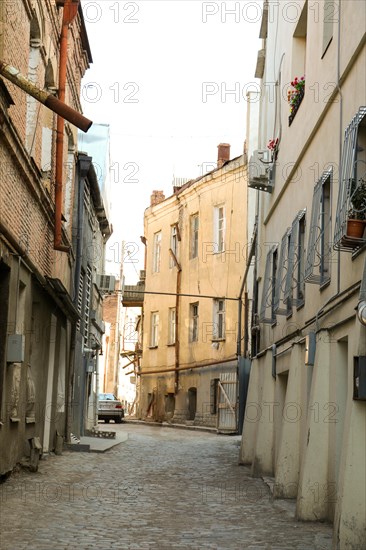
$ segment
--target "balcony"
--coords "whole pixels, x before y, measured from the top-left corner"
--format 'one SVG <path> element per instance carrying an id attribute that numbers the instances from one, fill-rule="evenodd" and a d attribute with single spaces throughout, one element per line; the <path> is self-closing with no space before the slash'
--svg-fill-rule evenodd
<path id="1" fill-rule="evenodd" d="M 340 176 L 334 235 L 334 248 L 350 252 L 354 252 L 366 246 L 366 158 L 364 152 L 366 148 L 366 107 L 361 107 L 345 131 L 340 172 Z M 360 230 L 355 231 L 356 227 Z"/>
<path id="2" fill-rule="evenodd" d="M 125 285 L 124 288 L 122 298 L 122 305 L 125 307 L 142 307 L 143 305 L 145 286 L 145 281 L 140 281 L 135 285 Z"/>
<path id="3" fill-rule="evenodd" d="M 275 164 L 270 157 L 270 150 L 254 150 L 249 162 L 249 178 L 248 187 L 270 193 L 272 193 L 274 187 L 275 169 Z"/>
<path id="4" fill-rule="evenodd" d="M 296 96 L 293 101 L 291 115 L 290 113 L 289 120 L 289 125 L 290 127 L 292 123 L 301 104 L 304 97 L 304 90 L 301 90 Z"/>

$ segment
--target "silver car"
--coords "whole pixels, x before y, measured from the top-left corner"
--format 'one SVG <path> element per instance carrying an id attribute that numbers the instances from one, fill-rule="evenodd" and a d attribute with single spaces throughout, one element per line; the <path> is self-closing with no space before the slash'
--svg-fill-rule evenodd
<path id="1" fill-rule="evenodd" d="M 101 393 L 98 397 L 98 420 L 104 420 L 106 424 L 112 419 L 117 423 L 121 423 L 124 417 L 124 410 L 121 402 L 111 393 Z"/>

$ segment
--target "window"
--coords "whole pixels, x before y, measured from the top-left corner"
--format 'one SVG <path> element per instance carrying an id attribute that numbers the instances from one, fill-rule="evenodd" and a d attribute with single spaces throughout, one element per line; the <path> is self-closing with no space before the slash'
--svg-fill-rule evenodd
<path id="1" fill-rule="evenodd" d="M 322 285 L 330 279 L 331 245 L 331 187 L 332 169 L 323 174 L 321 178 L 317 183 L 314 188 L 311 219 L 309 233 L 305 270 L 305 281 L 311 283 Z"/>
<path id="2" fill-rule="evenodd" d="M 195 214 L 191 216 L 190 225 L 190 258 L 192 259 L 197 257 L 198 255 L 198 244 L 199 222 L 199 214 Z"/>
<path id="3" fill-rule="evenodd" d="M 293 36 L 292 51 L 292 78 L 299 77 L 306 74 L 305 66 L 306 58 L 307 25 L 308 2 L 306 1 L 304 5 L 295 28 Z"/>
<path id="4" fill-rule="evenodd" d="M 304 301 L 305 286 L 304 275 L 304 246 L 305 224 L 305 209 L 298 212 L 292 223 L 291 229 L 287 230 L 281 242 L 281 249 L 276 276 L 276 302 L 274 312 L 280 315 L 290 315 L 292 312 L 292 307 L 302 305 Z M 284 303 L 286 307 L 281 307 L 281 303 Z"/>
<path id="5" fill-rule="evenodd" d="M 275 292 L 277 275 L 278 263 L 278 251 L 277 249 L 273 252 L 272 261 L 272 278 L 271 276 L 272 281 L 271 302 L 271 316 L 272 322 L 276 322 L 275 305 Z"/>
<path id="6" fill-rule="evenodd" d="M 215 207 L 214 213 L 214 237 L 215 253 L 222 253 L 225 249 L 225 209 L 223 205 Z"/>
<path id="7" fill-rule="evenodd" d="M 153 249 L 153 273 L 157 273 L 160 272 L 161 250 L 161 231 L 158 232 L 154 234 Z"/>
<path id="8" fill-rule="evenodd" d="M 276 293 L 275 290 L 276 286 L 277 264 L 277 251 L 278 245 L 276 244 L 271 247 L 267 254 L 265 268 L 262 291 L 262 295 L 259 316 L 259 322 L 273 324 L 276 319 L 274 310 Z"/>
<path id="9" fill-rule="evenodd" d="M 158 346 L 158 342 L 159 322 L 159 312 L 152 312 L 151 315 L 151 322 L 150 343 L 150 347 L 156 347 Z"/>
<path id="10" fill-rule="evenodd" d="M 330 233 L 331 223 L 331 209 L 330 202 L 331 198 L 330 187 L 330 176 L 324 182 L 322 186 L 321 201 L 321 228 L 320 253 L 321 251 L 319 268 L 321 280 L 321 283 L 330 278 L 330 259 L 331 237 Z"/>
<path id="11" fill-rule="evenodd" d="M 353 118 L 345 130 L 340 169 L 339 189 L 338 194 L 337 207 L 335 219 L 334 242 L 334 248 L 352 252 L 362 247 L 366 244 L 366 233 L 360 227 L 360 233 L 354 233 L 350 231 L 351 227 L 349 221 L 355 218 L 359 220 L 366 219 L 365 208 L 366 164 L 366 106 L 362 106 Z"/>
<path id="12" fill-rule="evenodd" d="M 305 268 L 305 224 L 306 218 L 304 213 L 300 219 L 298 223 L 298 230 L 297 253 L 297 270 L 296 301 L 296 305 L 298 306 L 304 303 L 305 295 L 305 278 L 304 274 Z"/>
<path id="13" fill-rule="evenodd" d="M 296 243 L 295 242 L 296 236 L 292 231 L 288 234 L 287 241 L 287 269 L 289 269 L 290 258 Z M 284 300 L 286 308 L 286 315 L 288 316 L 292 314 L 293 298 L 293 294 L 291 291 L 289 294 L 284 296 Z M 286 279 L 286 275 L 284 279 L 285 280 L 281 281 L 281 285 L 286 291 L 285 285 Z"/>
<path id="14" fill-rule="evenodd" d="M 176 308 L 169 308 L 168 317 L 168 345 L 175 344 L 176 340 Z"/>
<path id="15" fill-rule="evenodd" d="M 175 224 L 171 226 L 170 240 L 170 248 L 174 255 L 177 260 L 178 258 L 178 235 L 177 224 Z M 175 266 L 175 262 L 171 254 L 170 253 L 169 262 L 169 267 L 171 268 Z"/>
<path id="16" fill-rule="evenodd" d="M 194 342 L 198 341 L 199 315 L 199 304 L 198 302 L 196 303 L 190 304 L 190 342 Z"/>
<path id="17" fill-rule="evenodd" d="M 272 319 L 277 315 L 288 315 L 290 311 L 290 293 L 285 298 L 285 281 L 289 272 L 288 265 L 291 257 L 292 239 L 291 230 L 287 229 L 281 240 L 279 259 L 275 253 L 274 257 L 274 261 L 273 265 L 276 271 L 273 275 L 273 280 L 274 288 L 272 288 L 273 298 L 271 302 L 272 310 Z M 282 307 L 284 302 L 287 307 Z"/>
<path id="18" fill-rule="evenodd" d="M 292 62 L 291 79 L 295 80 L 297 78 L 301 82 L 306 73 L 306 53 L 307 31 L 307 20 L 308 2 L 306 0 L 302 10 L 293 35 L 292 48 Z M 294 85 L 290 88 L 289 93 L 290 106 L 289 126 L 291 125 L 302 102 L 305 92 L 305 82 L 302 86 Z"/>
<path id="19" fill-rule="evenodd" d="M 322 57 L 324 56 L 333 37 L 333 26 L 334 22 L 339 15 L 336 11 L 338 9 L 334 0 L 324 0 L 323 23 L 323 38 L 322 53 Z"/>
<path id="20" fill-rule="evenodd" d="M 30 39 L 29 48 L 28 71 L 28 80 L 34 84 L 37 84 L 38 68 L 41 58 L 42 35 L 40 26 L 36 15 L 33 15 L 30 24 Z M 26 148 L 30 155 L 34 155 L 34 151 L 35 137 L 37 129 L 37 124 L 40 108 L 40 103 L 34 98 L 27 93 L 26 100 L 27 104 L 26 119 Z"/>
<path id="21" fill-rule="evenodd" d="M 213 324 L 214 322 L 213 331 L 213 339 L 225 339 L 225 299 L 214 299 L 214 313 Z"/>

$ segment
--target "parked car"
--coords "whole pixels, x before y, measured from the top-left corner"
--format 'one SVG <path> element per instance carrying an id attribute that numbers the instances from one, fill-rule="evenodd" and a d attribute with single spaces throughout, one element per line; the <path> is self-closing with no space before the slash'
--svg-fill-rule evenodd
<path id="1" fill-rule="evenodd" d="M 106 424 L 112 419 L 117 423 L 121 423 L 124 417 L 124 410 L 121 402 L 111 393 L 101 393 L 98 397 L 98 420 L 104 420 Z"/>

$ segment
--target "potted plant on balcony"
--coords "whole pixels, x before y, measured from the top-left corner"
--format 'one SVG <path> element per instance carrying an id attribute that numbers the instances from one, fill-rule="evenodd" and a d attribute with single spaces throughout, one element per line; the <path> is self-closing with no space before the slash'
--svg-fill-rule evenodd
<path id="1" fill-rule="evenodd" d="M 302 101 L 304 96 L 305 90 L 305 76 L 301 76 L 300 78 L 296 77 L 291 82 L 291 87 L 293 88 L 288 90 L 288 100 L 290 107 L 289 126 L 291 124 Z"/>
<path id="2" fill-rule="evenodd" d="M 268 144 L 267 147 L 271 152 L 271 158 L 272 162 L 275 162 L 277 160 L 279 145 L 279 139 L 277 138 L 275 139 L 271 139 Z"/>
<path id="3" fill-rule="evenodd" d="M 360 179 L 358 182 L 357 187 L 355 180 L 352 181 L 350 199 L 350 204 L 351 206 L 348 212 L 347 229 L 347 236 L 349 237 L 361 239 L 363 236 L 366 224 L 366 180 Z"/>

